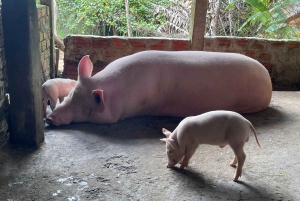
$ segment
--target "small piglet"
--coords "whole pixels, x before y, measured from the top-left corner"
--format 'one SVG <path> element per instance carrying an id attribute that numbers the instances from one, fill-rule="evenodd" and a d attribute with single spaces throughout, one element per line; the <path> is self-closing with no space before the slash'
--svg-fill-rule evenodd
<path id="1" fill-rule="evenodd" d="M 44 118 L 46 118 L 46 113 L 47 103 L 49 99 L 50 101 L 50 106 L 52 110 L 53 111 L 56 106 L 57 101 L 59 98 L 60 104 L 64 99 L 64 97 L 68 96 L 69 92 L 75 87 L 76 81 L 71 79 L 56 78 L 54 79 L 50 79 L 45 82 L 42 86 L 43 92 L 43 102 Z"/>
<path id="2" fill-rule="evenodd" d="M 246 156 L 243 149 L 245 142 L 249 141 L 250 129 L 253 132 L 257 143 L 260 147 L 253 125 L 246 119 L 238 113 L 229 111 L 218 110 L 205 113 L 201 115 L 188 117 L 181 121 L 174 131 L 171 132 L 163 128 L 162 130 L 166 137 L 160 140 L 166 142 L 168 161 L 167 167 L 174 167 L 177 163 L 181 164 L 180 168 L 182 169 L 186 167 L 190 159 L 193 155 L 200 144 L 218 145 L 220 148 L 224 148 L 228 143 L 233 150 L 235 155 L 233 160 L 229 165 L 233 167 L 238 164 L 233 181 L 237 181 L 242 173 L 242 169 Z"/>

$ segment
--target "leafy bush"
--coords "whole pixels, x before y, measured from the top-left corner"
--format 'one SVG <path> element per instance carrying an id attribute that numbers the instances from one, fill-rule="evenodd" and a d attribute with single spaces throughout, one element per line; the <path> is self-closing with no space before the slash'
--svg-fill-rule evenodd
<path id="1" fill-rule="evenodd" d="M 114 35 L 123 36 L 127 35 L 127 19 L 125 9 L 125 0 L 88 0 L 90 1 L 82 0 L 57 0 L 57 4 L 59 5 L 58 30 L 58 35 L 63 36 L 70 34 L 79 34 L 98 35 L 109 36 Z M 156 32 L 159 26 L 160 26 L 166 22 L 166 16 L 159 10 L 155 10 L 157 4 L 158 6 L 169 7 L 173 5 L 172 1 L 166 0 L 129 0 L 130 18 L 132 33 L 133 36 L 142 36 L 147 35 L 147 32 Z"/>

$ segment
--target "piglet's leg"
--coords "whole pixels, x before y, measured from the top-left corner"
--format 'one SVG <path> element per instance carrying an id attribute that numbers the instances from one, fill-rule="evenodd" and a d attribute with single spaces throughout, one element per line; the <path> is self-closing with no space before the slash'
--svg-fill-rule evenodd
<path id="1" fill-rule="evenodd" d="M 50 102 L 50 106 L 53 112 L 54 108 L 55 109 L 57 102 L 57 98 L 53 99 L 55 98 L 51 98 Z"/>
<path id="2" fill-rule="evenodd" d="M 59 100 L 61 104 L 64 100 L 64 97 L 59 97 Z"/>
<path id="3" fill-rule="evenodd" d="M 237 163 L 237 157 L 235 155 L 234 158 L 232 162 L 231 161 L 230 166 L 235 167 Z"/>
<path id="4" fill-rule="evenodd" d="M 47 106 L 48 98 L 44 98 L 43 103 L 43 107 L 44 117 L 45 119 L 47 115 L 47 111 L 46 113 L 47 109 L 48 104 Z"/>
<path id="5" fill-rule="evenodd" d="M 187 150 L 187 151 L 184 156 L 182 160 L 181 159 L 181 164 L 180 169 L 184 169 L 188 164 L 191 157 L 192 157 L 196 150 L 195 149 L 193 150 Z"/>
<path id="6" fill-rule="evenodd" d="M 235 175 L 233 179 L 233 181 L 238 181 L 238 179 L 242 174 L 242 169 L 246 158 L 246 154 L 244 153 L 243 146 L 239 146 L 234 149 L 234 152 L 236 156 L 238 164 Z"/>

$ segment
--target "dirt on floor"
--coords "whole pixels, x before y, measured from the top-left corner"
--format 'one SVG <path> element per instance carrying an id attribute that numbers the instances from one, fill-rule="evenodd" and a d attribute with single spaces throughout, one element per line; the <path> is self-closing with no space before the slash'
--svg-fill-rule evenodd
<path id="1" fill-rule="evenodd" d="M 210 200 L 253 200 L 257 201 L 280 200 L 300 200 L 300 91 L 296 92 L 274 92 L 270 107 L 263 111 L 258 113 L 243 115 L 252 122 L 257 132 L 261 147 L 257 146 L 253 133 L 245 146 L 246 159 L 242 176 L 239 182 L 232 182 L 235 169 L 229 166 L 234 156 L 230 146 L 221 149 L 217 146 L 201 145 L 193 156 L 187 169 L 183 170 L 166 168 L 167 160 L 165 152 L 165 144 L 158 139 L 165 137 L 160 130 L 164 127 L 172 131 L 183 118 L 159 117 L 138 117 L 124 120 L 114 124 L 99 125 L 86 123 L 74 124 L 58 127 L 50 127 L 45 123 L 45 141 L 39 149 L 33 149 L 10 145 L 3 150 L 0 161 L 0 200 L 14 201 L 21 200 L 115 200 Z"/>

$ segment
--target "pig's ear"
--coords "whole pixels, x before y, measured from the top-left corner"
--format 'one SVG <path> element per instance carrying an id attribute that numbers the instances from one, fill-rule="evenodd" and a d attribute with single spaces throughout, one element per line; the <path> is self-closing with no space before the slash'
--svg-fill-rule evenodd
<path id="1" fill-rule="evenodd" d="M 169 137 L 171 134 L 172 133 L 168 130 L 164 128 L 162 128 L 162 132 L 167 136 L 165 137 Z"/>
<path id="2" fill-rule="evenodd" d="M 173 140 L 175 139 L 165 138 L 164 138 L 160 139 L 160 140 L 169 144 L 169 146 L 170 144 L 173 149 L 177 149 L 178 145 L 177 141 Z"/>
<path id="3" fill-rule="evenodd" d="M 94 90 L 93 89 L 92 94 L 94 98 L 95 103 L 96 101 L 96 110 L 101 113 L 102 112 L 103 112 L 105 107 L 104 102 L 104 97 L 103 90 Z"/>
<path id="4" fill-rule="evenodd" d="M 80 61 L 78 67 L 78 74 L 79 78 L 82 77 L 90 77 L 93 69 L 93 65 L 89 57 L 89 55 L 87 55 L 83 57 Z"/>

